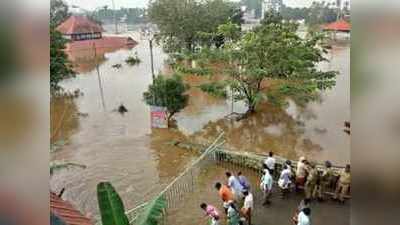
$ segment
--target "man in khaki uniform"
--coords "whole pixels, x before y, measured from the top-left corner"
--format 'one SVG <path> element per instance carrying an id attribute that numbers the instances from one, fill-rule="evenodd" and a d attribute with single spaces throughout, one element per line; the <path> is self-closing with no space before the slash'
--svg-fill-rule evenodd
<path id="1" fill-rule="evenodd" d="M 325 167 L 322 171 L 319 181 L 316 186 L 315 193 L 316 197 L 321 201 L 325 200 L 324 197 L 324 193 L 329 190 L 329 189 L 331 185 L 334 173 L 333 172 L 332 165 L 330 161 L 325 161 Z"/>
<path id="2" fill-rule="evenodd" d="M 305 185 L 305 190 L 306 198 L 310 199 L 314 197 L 319 174 L 318 175 L 318 171 L 314 162 L 310 162 L 312 163 L 309 163 L 308 171 L 309 171 Z"/>
<path id="3" fill-rule="evenodd" d="M 348 193 L 350 186 L 351 180 L 350 169 L 350 165 L 348 164 L 343 172 L 340 173 L 340 175 L 337 187 L 335 193 L 334 199 L 337 199 L 339 195 L 339 201 L 343 203 L 344 203 L 344 196 Z"/>

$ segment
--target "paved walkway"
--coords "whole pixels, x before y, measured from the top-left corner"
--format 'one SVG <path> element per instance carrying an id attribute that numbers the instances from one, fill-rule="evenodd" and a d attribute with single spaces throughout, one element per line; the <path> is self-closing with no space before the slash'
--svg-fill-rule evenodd
<path id="1" fill-rule="evenodd" d="M 292 224 L 291 219 L 299 203 L 303 197 L 303 194 L 291 193 L 288 199 L 282 200 L 278 192 L 278 188 L 275 188 L 271 200 L 272 204 L 268 207 L 262 206 L 262 194 L 258 186 L 259 182 L 259 176 L 255 171 L 232 166 L 224 163 L 219 163 L 202 169 L 195 184 L 194 192 L 186 195 L 181 199 L 177 200 L 181 203 L 174 209 L 170 209 L 166 221 L 168 225 L 187 225 L 196 224 L 194 225 L 208 224 L 208 219 L 204 217 L 204 214 L 199 206 L 203 202 L 214 205 L 223 213 L 222 203 L 214 187 L 215 182 L 225 182 L 226 180 L 224 173 L 228 170 L 234 172 L 241 170 L 244 175 L 248 178 L 252 185 L 252 190 L 255 202 L 255 208 L 253 216 L 253 225 L 281 225 Z M 329 200 L 321 203 L 317 202 L 313 202 L 311 206 L 312 212 L 311 220 L 313 225 L 350 225 L 350 201 L 343 205 Z M 224 216 L 221 220 L 221 225 L 226 224 Z"/>

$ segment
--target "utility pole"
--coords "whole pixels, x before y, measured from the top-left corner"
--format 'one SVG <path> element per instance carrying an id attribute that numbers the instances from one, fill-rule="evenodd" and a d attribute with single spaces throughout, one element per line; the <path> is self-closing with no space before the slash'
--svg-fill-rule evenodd
<path id="1" fill-rule="evenodd" d="M 114 0 L 112 0 L 113 9 L 114 13 L 114 17 L 115 29 L 115 33 L 118 34 L 118 27 L 116 15 L 116 11 L 115 4 Z"/>
<path id="2" fill-rule="evenodd" d="M 149 39 L 150 54 L 151 62 L 151 69 L 153 84 L 154 84 L 155 77 L 154 70 L 153 54 L 153 39 Z"/>
<path id="3" fill-rule="evenodd" d="M 153 83 L 154 84 L 155 77 L 154 68 L 153 48 L 154 32 L 155 32 L 149 24 L 145 25 L 147 26 L 142 27 L 141 32 L 141 39 L 149 41 L 150 56 L 151 64 L 151 72 Z"/>
<path id="4" fill-rule="evenodd" d="M 97 60 L 97 52 L 95 43 L 93 43 L 94 55 L 95 59 L 93 60 L 95 60 L 96 70 L 98 78 L 99 88 L 102 102 L 103 110 L 107 110 L 106 109 L 104 97 L 103 89 L 100 75 L 99 66 Z"/>

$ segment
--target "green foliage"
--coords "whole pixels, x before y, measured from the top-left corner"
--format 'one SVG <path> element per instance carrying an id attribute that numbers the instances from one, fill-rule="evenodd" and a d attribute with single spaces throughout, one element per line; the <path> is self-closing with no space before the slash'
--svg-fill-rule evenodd
<path id="1" fill-rule="evenodd" d="M 197 68 L 188 67 L 181 65 L 177 65 L 179 66 L 176 66 L 175 70 L 178 72 L 186 74 L 191 74 L 201 76 L 210 75 L 212 71 L 210 70 L 212 69 L 201 67 L 195 67 Z"/>
<path id="2" fill-rule="evenodd" d="M 225 40 L 225 42 L 229 42 L 236 41 L 240 38 L 241 34 L 241 30 L 240 26 L 230 21 L 228 23 L 219 25 L 217 29 L 217 34 L 222 36 Z"/>
<path id="3" fill-rule="evenodd" d="M 264 0 L 241 0 L 241 3 L 245 5 L 250 10 L 255 10 L 255 15 L 258 19 L 261 15 L 262 5 L 262 1 Z"/>
<path id="4" fill-rule="evenodd" d="M 108 182 L 100 182 L 97 186 L 97 193 L 98 203 L 101 215 L 102 225 L 129 225 L 128 219 L 126 215 L 123 203 L 120 197 L 112 185 Z"/>
<path id="5" fill-rule="evenodd" d="M 119 22 L 123 17 L 127 17 L 126 18 L 125 22 L 129 24 L 137 24 L 142 23 L 146 21 L 145 13 L 145 9 L 143 8 L 124 8 L 122 7 L 119 9 L 114 10 L 109 8 L 108 6 L 105 6 L 95 11 L 91 12 L 87 15 L 96 21 L 100 21 L 104 23 L 114 23 L 114 14 L 116 18 Z"/>
<path id="6" fill-rule="evenodd" d="M 143 225 L 158 225 L 165 211 L 167 205 L 165 197 L 161 195 L 147 205 L 145 210 L 138 218 L 138 223 L 136 224 Z"/>
<path id="7" fill-rule="evenodd" d="M 216 33 L 218 26 L 231 20 L 238 21 L 237 8 L 234 3 L 224 0 L 210 0 L 206 1 L 188 0 L 156 0 L 149 3 L 149 17 L 151 21 L 157 25 L 160 31 L 159 35 L 157 35 L 157 40 L 163 43 L 163 46 L 167 52 L 178 52 L 184 49 L 194 52 L 196 48 L 200 45 L 210 46 L 212 44 L 220 45 L 220 41 L 219 37 L 212 35 L 208 36 L 204 34 L 212 34 Z"/>
<path id="8" fill-rule="evenodd" d="M 314 1 L 309 8 L 302 7 L 304 8 L 296 8 L 284 6 L 282 7 L 280 12 L 284 20 L 305 20 L 305 23 L 310 26 L 314 26 L 322 24 L 334 22 L 337 18 L 338 10 L 336 7 L 332 7 L 333 3 L 328 2 L 324 1 L 320 2 Z M 342 11 L 347 14 L 348 12 L 347 5 Z"/>
<path id="9" fill-rule="evenodd" d="M 209 83 L 201 84 L 199 87 L 202 91 L 207 93 L 215 97 L 220 97 L 225 98 L 227 97 L 226 84 L 224 83 L 220 83 L 216 82 L 214 83 Z"/>
<path id="10" fill-rule="evenodd" d="M 176 113 L 180 111 L 187 106 L 188 102 L 189 96 L 184 94 L 189 88 L 188 86 L 184 84 L 181 77 L 175 74 L 171 78 L 167 78 L 160 74 L 154 80 L 153 84 L 149 85 L 148 90 L 143 93 L 144 100 L 148 105 L 166 107 L 168 112 L 168 120 Z"/>
<path id="11" fill-rule="evenodd" d="M 135 65 L 139 64 L 141 61 L 139 57 L 138 57 L 136 53 L 135 56 L 129 56 L 125 61 L 127 64 L 132 66 Z"/>
<path id="12" fill-rule="evenodd" d="M 268 79 L 284 80 L 284 81 L 297 84 L 299 86 L 290 86 L 282 87 L 280 94 L 292 94 L 295 92 L 305 94 L 300 98 L 305 99 L 316 91 L 332 87 L 335 83 L 335 77 L 337 73 L 333 71 L 320 71 L 315 68 L 315 65 L 320 62 L 326 60 L 323 56 L 324 50 L 320 45 L 325 36 L 315 32 L 305 39 L 300 38 L 296 33 L 298 25 L 291 22 L 283 22 L 278 15 L 271 14 L 267 16 L 260 26 L 242 36 L 241 39 L 228 45 L 224 46 L 224 50 L 228 56 L 226 71 L 230 75 L 229 84 L 233 90 L 235 100 L 244 100 L 248 107 L 248 112 L 254 112 L 257 104 L 264 99 L 272 99 L 279 103 L 279 98 L 272 97 L 271 93 L 266 95 L 262 89 L 262 82 Z"/>
<path id="13" fill-rule="evenodd" d="M 50 0 L 50 24 L 53 24 L 55 27 L 64 21 L 71 15 L 68 10 L 69 10 L 69 8 L 67 4 L 62 0 Z"/>
<path id="14" fill-rule="evenodd" d="M 50 24 L 50 85 L 51 91 L 56 91 L 60 90 L 58 83 L 63 79 L 74 76 L 75 72 L 73 71 L 71 63 L 69 61 L 67 56 L 64 51 L 67 40 L 63 38 L 62 34 L 60 32 L 56 31 L 54 26 Z"/>

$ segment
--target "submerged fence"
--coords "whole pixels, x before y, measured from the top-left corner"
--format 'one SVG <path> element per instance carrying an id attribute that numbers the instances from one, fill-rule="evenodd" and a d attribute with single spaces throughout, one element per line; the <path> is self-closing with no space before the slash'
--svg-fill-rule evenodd
<path id="1" fill-rule="evenodd" d="M 185 143 L 175 143 L 176 146 L 192 150 L 200 151 L 202 154 L 188 167 L 166 187 L 154 199 L 162 198 L 165 203 L 165 207 L 159 218 L 159 224 L 166 224 L 166 220 L 168 213 L 184 206 L 186 197 L 188 193 L 194 193 L 196 187 L 197 179 L 202 170 L 216 164 L 223 164 L 224 168 L 231 171 L 252 171 L 261 177 L 262 167 L 262 162 L 265 158 L 265 156 L 251 153 L 235 152 L 220 148 L 224 142 L 221 139 L 223 134 L 220 134 L 216 140 L 206 148 L 205 145 L 196 145 Z M 137 207 L 126 212 L 127 215 L 131 224 L 140 224 L 140 216 L 149 209 L 151 201 L 142 204 Z M 274 178 L 275 182 L 279 177 L 281 171 L 286 160 L 282 158 L 276 157 L 277 161 L 275 167 Z M 328 193 L 332 194 L 334 191 L 336 181 L 333 181 Z M 262 193 L 254 190 L 253 194 L 255 198 L 261 198 Z M 334 167 L 336 174 L 343 167 Z M 297 161 L 292 161 L 292 167 L 296 165 Z M 317 167 L 321 167 L 323 165 L 317 165 Z M 254 189 L 258 189 L 256 186 Z"/>
<path id="2" fill-rule="evenodd" d="M 222 140 L 223 134 L 222 132 L 212 144 L 207 147 L 204 151 L 202 155 L 198 158 L 178 176 L 166 187 L 155 197 L 153 201 L 162 198 L 165 202 L 166 206 L 162 213 L 160 217 L 159 224 L 163 224 L 165 221 L 165 214 L 168 213 L 168 210 L 175 209 L 183 206 L 184 201 L 183 200 L 187 193 L 193 192 L 195 180 L 202 168 L 206 168 L 208 163 L 209 164 L 215 161 L 213 152 L 219 147 L 224 144 L 225 141 Z M 139 224 L 141 219 L 141 215 L 147 210 L 149 210 L 148 206 L 150 205 L 151 201 L 142 204 L 135 208 L 127 211 L 126 214 L 131 224 Z"/>

